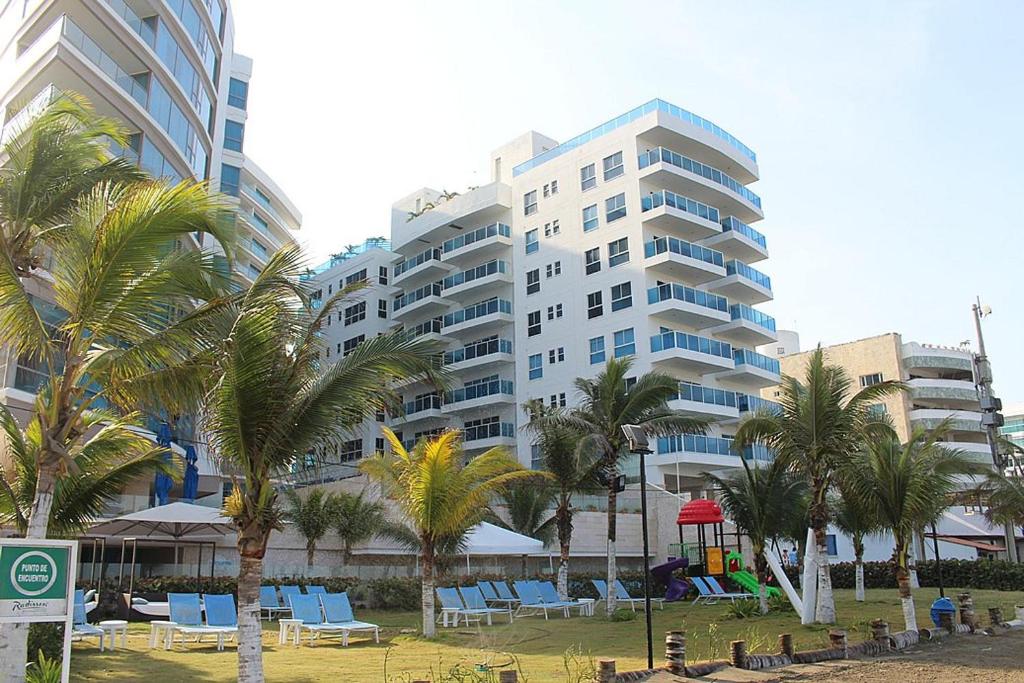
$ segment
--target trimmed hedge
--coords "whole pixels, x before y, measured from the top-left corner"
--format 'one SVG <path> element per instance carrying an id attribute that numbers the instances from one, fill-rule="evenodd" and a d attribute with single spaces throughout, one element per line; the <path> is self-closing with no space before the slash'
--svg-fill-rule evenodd
<path id="1" fill-rule="evenodd" d="M 941 561 L 944 586 L 1008 591 L 1013 590 L 1024 590 L 1024 564 L 1015 564 L 1002 560 L 967 560 L 950 559 Z M 865 588 L 896 588 L 895 565 L 891 562 L 864 562 Z M 831 563 L 832 587 L 852 590 L 855 586 L 855 564 L 851 562 Z M 934 587 L 938 585 L 936 562 L 931 560 L 917 562 L 918 578 L 921 586 Z M 792 582 L 798 580 L 797 568 L 787 567 L 786 572 Z"/>

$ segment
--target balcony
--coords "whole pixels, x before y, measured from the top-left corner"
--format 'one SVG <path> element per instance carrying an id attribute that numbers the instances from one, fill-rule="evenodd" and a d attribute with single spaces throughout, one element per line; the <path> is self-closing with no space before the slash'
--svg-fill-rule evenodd
<path id="1" fill-rule="evenodd" d="M 738 418 L 737 394 L 732 391 L 707 387 L 686 382 L 680 382 L 677 396 L 669 401 L 669 407 L 699 417 L 705 417 L 718 420 L 732 420 Z"/>
<path id="2" fill-rule="evenodd" d="M 768 250 L 765 236 L 761 233 L 733 216 L 728 216 L 721 221 L 722 233 L 703 240 L 702 244 L 719 249 L 726 253 L 731 257 L 747 263 L 757 262 L 768 258 Z"/>
<path id="3" fill-rule="evenodd" d="M 966 458 L 972 461 L 988 465 L 992 464 L 991 450 L 987 442 L 946 441 L 938 444 L 946 448 L 959 450 L 963 452 Z"/>
<path id="4" fill-rule="evenodd" d="M 973 381 L 950 379 L 912 378 L 906 382 L 909 390 L 909 395 L 915 405 L 938 408 L 977 409 L 979 405 L 979 398 Z"/>
<path id="5" fill-rule="evenodd" d="M 755 460 L 765 462 L 772 460 L 771 452 L 765 447 L 760 445 L 748 447 L 739 452 L 734 449 L 732 440 L 718 437 L 688 434 L 658 437 L 654 464 L 668 464 L 679 459 L 678 457 L 659 459 L 658 456 L 678 454 L 685 454 L 686 461 L 700 464 L 713 465 L 739 466 L 740 455 L 748 461 Z"/>
<path id="6" fill-rule="evenodd" d="M 403 250 L 415 242 L 431 244 L 447 239 L 462 225 L 489 225 L 502 219 L 513 206 L 511 187 L 499 182 L 494 182 L 438 203 L 434 208 L 407 218 L 401 230 L 392 234 L 393 247 L 397 250 Z"/>
<path id="7" fill-rule="evenodd" d="M 414 400 L 403 403 L 403 414 L 392 418 L 392 425 L 398 425 L 407 424 L 425 419 L 442 418 L 442 398 L 436 392 L 417 396 Z"/>
<path id="8" fill-rule="evenodd" d="M 733 349 L 734 367 L 730 370 L 726 370 L 715 375 L 719 381 L 727 381 L 741 384 L 745 387 L 753 386 L 760 388 L 776 385 L 781 381 L 781 373 L 779 361 L 747 349 Z"/>
<path id="9" fill-rule="evenodd" d="M 754 395 L 737 393 L 737 406 L 740 413 L 765 412 L 769 412 L 777 414 L 781 412 L 782 408 L 778 402 L 765 399 Z"/>
<path id="10" fill-rule="evenodd" d="M 673 232 L 687 239 L 702 239 L 721 233 L 722 227 L 719 222 L 719 212 L 715 208 L 669 191 L 663 190 L 651 193 L 641 199 L 641 222 L 650 228 Z"/>
<path id="11" fill-rule="evenodd" d="M 512 305 L 509 300 L 499 299 L 495 297 L 468 307 L 444 315 L 442 330 L 445 335 L 453 335 L 462 333 L 468 330 L 472 330 L 476 333 L 482 333 L 486 330 L 513 322 Z"/>
<path id="12" fill-rule="evenodd" d="M 409 282 L 421 277 L 431 279 L 435 279 L 450 271 L 451 267 L 441 261 L 441 248 L 430 248 L 418 254 L 395 265 L 392 284 L 396 286 L 403 282 Z"/>
<path id="13" fill-rule="evenodd" d="M 446 392 L 442 412 L 446 414 L 467 411 L 496 404 L 515 404 L 515 398 L 512 380 L 489 379 L 455 390 Z"/>
<path id="14" fill-rule="evenodd" d="M 728 309 L 732 321 L 712 329 L 711 333 L 718 337 L 722 337 L 738 344 L 749 346 L 755 346 L 777 341 L 776 327 L 774 318 L 745 304 L 732 304 Z"/>
<path id="15" fill-rule="evenodd" d="M 431 315 L 447 309 L 448 303 L 442 297 L 442 290 L 440 282 L 434 282 L 426 285 L 410 292 L 400 295 L 393 300 L 393 318 L 397 320 L 404 318 L 412 314 Z"/>
<path id="16" fill-rule="evenodd" d="M 453 340 L 442 333 L 443 325 L 443 316 L 438 316 L 406 329 L 406 332 L 413 338 L 423 337 L 430 340 L 447 343 Z"/>
<path id="17" fill-rule="evenodd" d="M 703 374 L 734 367 L 731 344 L 707 338 L 675 331 L 665 331 L 650 338 L 652 357 L 651 362 L 682 371 Z"/>
<path id="18" fill-rule="evenodd" d="M 930 374 L 947 373 L 951 371 L 962 373 L 965 377 L 973 377 L 973 369 L 972 356 L 969 350 L 921 344 L 914 342 L 903 343 L 902 352 L 904 366 L 909 370 L 928 370 Z"/>
<path id="19" fill-rule="evenodd" d="M 472 343 L 454 351 L 446 352 L 444 356 L 444 362 L 448 369 L 454 371 L 459 371 L 489 366 L 493 364 L 515 362 L 512 347 L 512 341 L 508 339 L 491 338 Z"/>
<path id="20" fill-rule="evenodd" d="M 483 257 L 499 255 L 512 247 L 511 231 L 509 226 L 503 223 L 494 223 L 457 237 L 446 240 L 442 246 L 442 260 L 451 263 L 463 263 L 471 259 L 478 260 Z"/>
<path id="21" fill-rule="evenodd" d="M 705 204 L 718 207 L 725 212 L 749 223 L 763 218 L 760 198 L 741 183 L 717 169 L 662 147 L 640 153 L 638 161 L 641 179 Z"/>
<path id="22" fill-rule="evenodd" d="M 509 422 L 492 422 L 490 423 L 465 427 L 463 431 L 463 448 L 467 451 L 484 450 L 500 446 L 510 448 L 514 448 L 516 444 L 516 428 L 514 424 Z"/>
<path id="23" fill-rule="evenodd" d="M 462 302 L 468 299 L 477 299 L 496 289 L 511 284 L 512 280 L 511 269 L 506 261 L 500 260 L 492 260 L 469 269 L 455 273 L 444 278 L 442 282 L 442 289 L 445 297 Z"/>
<path id="24" fill-rule="evenodd" d="M 929 430 L 938 427 L 946 418 L 950 419 L 949 425 L 952 430 L 961 432 L 984 433 L 984 429 L 981 424 L 981 413 L 977 411 L 922 408 L 915 408 L 910 411 L 909 416 L 912 427 L 921 427 Z"/>
<path id="25" fill-rule="evenodd" d="M 645 267 L 660 275 L 693 284 L 699 284 L 722 278 L 726 275 L 724 255 L 718 251 L 671 237 L 658 237 L 644 244 Z"/>
<path id="26" fill-rule="evenodd" d="M 750 304 L 762 303 L 772 299 L 771 281 L 768 276 L 740 261 L 733 259 L 725 263 L 726 276 L 708 285 L 708 289 L 726 296 L 730 299 Z"/>
<path id="27" fill-rule="evenodd" d="M 673 323 L 683 325 L 697 329 L 701 329 L 726 322 L 730 319 L 727 301 L 724 297 L 699 290 L 677 283 L 666 283 L 648 289 L 647 294 L 649 315 Z"/>

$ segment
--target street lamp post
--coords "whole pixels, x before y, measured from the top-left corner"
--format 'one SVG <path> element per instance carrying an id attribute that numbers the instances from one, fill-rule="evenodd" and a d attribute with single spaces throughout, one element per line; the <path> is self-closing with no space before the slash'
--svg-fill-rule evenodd
<path id="1" fill-rule="evenodd" d="M 974 372 L 982 413 L 982 425 L 985 429 L 995 471 L 1000 474 L 1004 468 L 1003 459 L 999 452 L 997 428 L 1003 425 L 1004 417 L 998 412 L 1002 407 L 1001 401 L 992 393 L 992 374 L 991 365 L 986 355 L 981 323 L 981 318 L 991 313 L 990 307 L 981 305 L 979 298 L 971 307 L 978 341 L 978 353 L 974 355 Z M 1018 562 L 1015 527 L 1009 522 L 1003 526 L 1008 560 L 1014 563 Z"/>
<path id="2" fill-rule="evenodd" d="M 649 556 L 649 544 L 647 510 L 645 456 L 653 452 L 649 447 L 646 433 L 642 426 L 634 425 L 623 425 L 622 429 L 628 441 L 630 453 L 639 454 L 642 524 L 643 558 L 643 581 L 645 608 L 647 655 L 648 668 L 653 669 L 653 645 Z M 609 592 L 615 587 L 609 586 Z"/>

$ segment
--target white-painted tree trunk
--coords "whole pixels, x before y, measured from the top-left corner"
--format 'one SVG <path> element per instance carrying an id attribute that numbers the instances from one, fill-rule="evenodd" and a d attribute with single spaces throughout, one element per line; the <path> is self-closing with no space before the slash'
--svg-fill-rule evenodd
<path id="1" fill-rule="evenodd" d="M 818 586 L 817 603 L 815 613 L 815 623 L 832 624 L 836 622 L 834 600 L 828 563 L 827 547 L 820 544 L 817 548 L 818 561 L 817 582 Z"/>
<path id="2" fill-rule="evenodd" d="M 805 548 L 804 565 L 802 576 L 802 603 L 801 624 L 810 624 L 814 622 L 815 611 L 817 599 L 817 551 L 813 529 L 809 529 Z"/>
<path id="3" fill-rule="evenodd" d="M 617 579 L 617 569 L 615 549 L 615 541 L 608 539 L 607 587 L 608 597 L 606 603 L 606 614 L 611 615 L 617 608 L 617 592 L 615 586 L 615 582 Z"/>
<path id="4" fill-rule="evenodd" d="M 433 558 L 423 558 L 422 567 L 421 592 L 422 627 L 424 636 L 428 638 L 434 637 L 436 632 L 435 615 L 434 590 L 435 583 L 434 576 Z"/>
<path id="5" fill-rule="evenodd" d="M 759 601 L 760 611 L 762 615 L 768 614 L 768 610 L 767 591 L 765 584 L 759 582 Z"/>
<path id="6" fill-rule="evenodd" d="M 557 588 L 560 600 L 568 600 L 568 560 L 560 557 L 557 575 Z"/>
<path id="7" fill-rule="evenodd" d="M 909 631 L 917 631 L 918 629 L 916 618 L 916 611 L 913 596 L 905 598 L 901 598 L 902 608 L 905 621 L 905 628 Z"/>
<path id="8" fill-rule="evenodd" d="M 855 576 L 856 585 L 855 588 L 855 597 L 856 601 L 863 602 L 865 601 L 865 593 L 864 572 L 863 561 L 858 559 L 856 563 Z"/>
<path id="9" fill-rule="evenodd" d="M 264 677 L 262 654 L 262 636 L 261 613 L 259 601 L 259 591 L 262 580 L 262 558 L 240 556 L 238 591 L 238 682 L 243 683 L 263 683 Z"/>

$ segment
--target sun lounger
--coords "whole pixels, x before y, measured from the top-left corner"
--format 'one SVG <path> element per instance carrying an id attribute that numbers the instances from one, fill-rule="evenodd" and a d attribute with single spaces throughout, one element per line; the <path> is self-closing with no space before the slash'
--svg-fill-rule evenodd
<path id="1" fill-rule="evenodd" d="M 307 595 L 320 595 L 327 594 L 327 591 L 324 586 L 318 585 L 307 585 L 305 590 Z"/>
<path id="2" fill-rule="evenodd" d="M 281 585 L 279 589 L 283 605 L 290 608 L 291 597 L 303 595 L 300 587 L 296 585 Z"/>
<path id="3" fill-rule="evenodd" d="M 569 618 L 569 610 L 574 604 L 561 601 L 550 603 L 545 602 L 541 596 L 537 587 L 528 581 L 514 581 L 513 585 L 522 602 L 516 612 L 516 616 L 527 616 L 541 613 L 547 621 L 549 610 L 562 612 L 564 618 Z"/>
<path id="4" fill-rule="evenodd" d="M 499 597 L 495 587 L 491 582 L 485 581 L 478 581 L 477 585 L 488 604 L 506 605 L 510 608 L 518 604 L 519 600 L 512 598 Z"/>
<path id="5" fill-rule="evenodd" d="M 174 633 L 180 633 L 182 646 L 186 645 L 186 636 L 196 636 L 195 642 L 200 642 L 205 635 L 211 635 L 216 636 L 219 650 L 223 650 L 223 642 L 226 635 L 237 631 L 237 626 L 212 627 L 203 622 L 203 610 L 198 593 L 168 593 L 169 620 L 175 624 L 172 628 L 172 641 Z"/>
<path id="6" fill-rule="evenodd" d="M 504 601 L 508 601 L 510 605 L 519 604 L 521 600 L 514 594 L 505 581 L 492 581 L 491 584 L 497 592 L 498 598 Z"/>
<path id="7" fill-rule="evenodd" d="M 551 604 L 564 602 L 572 607 L 576 607 L 580 609 L 580 614 L 583 615 L 592 603 L 588 602 L 585 603 L 571 598 L 567 601 L 562 601 L 559 596 L 556 587 L 549 581 L 535 581 L 533 582 L 537 589 L 542 600 L 546 603 Z"/>
<path id="8" fill-rule="evenodd" d="M 263 585 L 260 589 L 260 597 L 259 597 L 261 612 L 269 621 L 277 616 L 290 613 L 290 609 L 282 605 L 275 586 L 271 585 Z"/>
<path id="9" fill-rule="evenodd" d="M 290 599 L 292 618 L 300 621 L 300 631 L 304 630 L 310 632 L 310 644 L 322 636 L 336 634 L 342 636 L 343 642 L 347 642 L 346 628 L 326 622 L 320 601 L 321 596 L 313 595 L 293 595 Z"/>
<path id="10" fill-rule="evenodd" d="M 72 639 L 77 640 L 81 640 L 85 638 L 94 637 L 98 638 L 101 652 L 104 652 L 105 634 L 103 629 L 88 623 L 86 611 L 84 595 L 82 590 L 76 589 L 74 593 L 73 613 L 73 622 Z"/>
<path id="11" fill-rule="evenodd" d="M 346 592 L 331 594 L 326 592 L 317 596 L 323 609 L 325 625 L 338 628 L 341 632 L 343 646 L 348 646 L 350 632 L 373 631 L 375 643 L 379 643 L 379 625 L 359 621 L 355 618 Z"/>
<path id="12" fill-rule="evenodd" d="M 693 576 L 691 579 L 699 594 L 695 599 L 692 604 L 696 604 L 703 601 L 706 604 L 716 604 L 723 596 L 715 594 L 701 577 Z"/>
<path id="13" fill-rule="evenodd" d="M 438 617 L 444 627 L 457 626 L 461 618 L 468 624 L 471 620 L 478 622 L 485 617 L 489 626 L 492 622 L 492 614 L 496 611 L 489 608 L 478 609 L 469 608 L 465 605 L 458 591 L 454 588 L 436 588 L 435 592 L 441 604 L 441 613 Z"/>
<path id="14" fill-rule="evenodd" d="M 616 600 L 620 602 L 628 602 L 635 612 L 637 603 L 644 607 L 645 603 L 645 598 L 633 598 L 625 588 L 621 581 L 617 579 L 615 583 L 616 591 Z M 657 605 L 660 609 L 664 609 L 664 598 L 650 598 L 652 606 Z"/>
<path id="15" fill-rule="evenodd" d="M 513 620 L 513 613 L 511 607 L 497 608 L 489 607 L 480 588 L 476 586 L 460 586 L 458 590 L 464 602 L 467 609 L 476 610 L 486 610 L 488 618 L 488 625 L 492 624 L 490 615 L 497 614 L 507 614 L 510 624 Z"/>
<path id="16" fill-rule="evenodd" d="M 757 597 L 753 594 L 748 592 L 726 592 L 714 576 L 704 576 L 703 579 L 711 590 L 713 594 L 723 598 L 727 598 L 731 600 L 752 598 Z"/>

